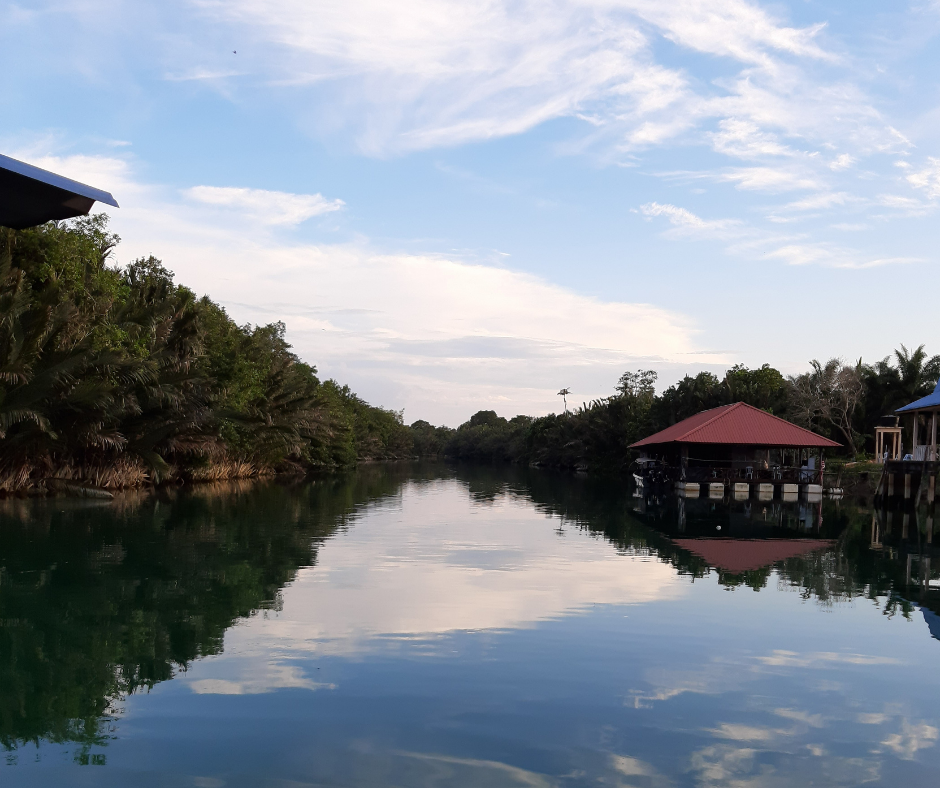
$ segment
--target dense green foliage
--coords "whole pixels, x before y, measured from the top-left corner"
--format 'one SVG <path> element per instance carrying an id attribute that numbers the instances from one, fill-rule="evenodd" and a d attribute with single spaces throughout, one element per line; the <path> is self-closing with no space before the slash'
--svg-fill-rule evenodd
<path id="1" fill-rule="evenodd" d="M 398 413 L 372 407 L 332 380 L 321 384 L 313 367 L 300 361 L 286 342 L 284 325 L 240 326 L 220 306 L 173 282 L 173 275 L 154 257 L 136 260 L 123 269 L 109 263 L 118 238 L 107 230 L 107 217 L 101 214 L 67 223 L 51 223 L 25 231 L 0 230 L 0 490 L 18 490 L 72 480 L 104 486 L 123 486 L 177 478 L 214 479 L 288 469 L 338 469 L 364 458 L 385 458 L 411 455 L 411 435 Z"/>
<path id="2" fill-rule="evenodd" d="M 814 360 L 808 373 L 788 378 L 767 364 L 753 370 L 738 364 L 720 378 L 708 371 L 686 377 L 657 396 L 655 371 L 625 372 L 612 396 L 592 402 L 564 415 L 553 414 L 535 418 L 519 416 L 507 421 L 492 411 L 481 411 L 454 431 L 432 427 L 424 421 L 413 424 L 416 450 L 433 445 L 433 453 L 469 460 L 503 460 L 563 468 L 601 469 L 614 472 L 626 470 L 634 458 L 628 446 L 640 439 L 706 409 L 741 401 L 807 427 L 843 444 L 845 457 L 854 458 L 874 449 L 874 429 L 880 419 L 932 390 L 940 374 L 940 355 L 928 357 L 922 346 L 912 352 L 903 346 L 893 356 L 870 365 L 860 362 L 848 366 L 836 358 L 824 364 Z"/>
<path id="3" fill-rule="evenodd" d="M 177 479 L 206 480 L 241 477 L 286 470 L 339 469 L 366 460 L 442 455 L 464 460 L 524 462 L 556 467 L 625 470 L 633 460 L 629 446 L 639 439 L 705 409 L 742 400 L 840 441 L 850 458 L 873 450 L 873 429 L 883 416 L 931 390 L 940 374 L 940 356 L 928 357 L 923 346 L 871 364 L 813 361 L 809 372 L 789 379 L 767 364 L 755 370 L 736 365 L 720 378 L 709 371 L 686 377 L 657 395 L 655 371 L 625 372 L 612 395 L 561 415 L 500 417 L 493 411 L 481 411 L 455 430 L 420 421 L 405 427 L 401 413 L 370 406 L 344 385 L 318 379 L 315 368 L 299 360 L 285 339 L 285 325 L 238 326 L 221 306 L 175 283 L 172 273 L 152 256 L 119 268 L 109 262 L 119 239 L 108 231 L 106 216 L 100 214 L 66 223 L 51 223 L 25 231 L 0 230 L 0 491 L 50 488 L 71 483 L 115 488 Z"/>

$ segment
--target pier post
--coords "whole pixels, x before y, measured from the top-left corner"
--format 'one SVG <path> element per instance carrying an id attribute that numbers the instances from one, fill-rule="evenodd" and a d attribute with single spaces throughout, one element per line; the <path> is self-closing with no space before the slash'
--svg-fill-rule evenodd
<path id="1" fill-rule="evenodd" d="M 904 499 L 911 499 L 911 473 L 904 473 Z"/>
<path id="2" fill-rule="evenodd" d="M 894 473 L 888 473 L 887 476 L 888 487 L 887 496 L 892 498 L 894 495 Z"/>
<path id="3" fill-rule="evenodd" d="M 928 504 L 933 504 L 935 500 L 936 484 L 936 476 L 932 473 L 929 479 L 928 486 L 927 496 L 927 500 Z"/>

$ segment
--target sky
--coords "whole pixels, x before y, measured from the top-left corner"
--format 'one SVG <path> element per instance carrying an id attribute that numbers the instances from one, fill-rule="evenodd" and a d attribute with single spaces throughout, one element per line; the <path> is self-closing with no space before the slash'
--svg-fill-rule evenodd
<path id="1" fill-rule="evenodd" d="M 152 253 L 198 294 L 210 294 L 240 323 L 283 321 L 298 356 L 375 404 L 404 412 L 404 420 L 457 425 L 482 408 L 507 417 L 560 411 L 559 389 L 570 388 L 569 406 L 610 395 L 624 370 L 656 369 L 661 389 L 687 374 L 769 363 L 788 374 L 801 373 L 812 359 L 879 360 L 901 344 L 940 352 L 937 311 L 940 186 L 940 2 L 681 0 L 520 0 L 376 2 L 372 0 L 83 0 L 0 2 L 0 152 L 112 192 L 121 209 L 108 208 L 120 265 Z"/>

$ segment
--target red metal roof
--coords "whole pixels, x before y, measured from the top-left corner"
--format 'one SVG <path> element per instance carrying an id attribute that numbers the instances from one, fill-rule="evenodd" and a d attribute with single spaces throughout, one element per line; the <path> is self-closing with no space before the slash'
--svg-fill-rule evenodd
<path id="1" fill-rule="evenodd" d="M 783 560 L 829 548 L 835 543 L 831 540 L 809 539 L 740 539 L 718 538 L 698 538 L 696 539 L 677 539 L 673 540 L 676 545 L 704 559 L 710 566 L 734 573 L 758 569 Z"/>
<path id="2" fill-rule="evenodd" d="M 673 443 L 748 445 L 775 447 L 839 447 L 840 444 L 745 403 L 735 403 L 701 412 L 634 444 L 630 448 Z"/>

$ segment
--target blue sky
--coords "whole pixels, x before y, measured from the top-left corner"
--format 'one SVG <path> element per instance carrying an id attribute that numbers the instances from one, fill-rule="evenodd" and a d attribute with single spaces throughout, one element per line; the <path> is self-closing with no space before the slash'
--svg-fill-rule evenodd
<path id="1" fill-rule="evenodd" d="M 186 284 L 221 301 L 240 322 L 283 319 L 299 355 L 377 404 L 405 411 L 405 419 L 457 424 L 482 407 L 508 416 L 557 410 L 562 386 L 579 402 L 610 393 L 624 369 L 654 368 L 666 385 L 687 372 L 769 362 L 793 374 L 815 357 L 882 358 L 901 342 L 937 352 L 938 216 L 940 173 L 938 58 L 940 3 L 597 0 L 542 2 L 408 2 L 265 0 L 126 2 L 120 0 L 14 3 L 0 1 L 0 84 L 4 108 L 0 151 L 112 191 L 122 206 L 111 222 L 123 239 L 119 262 L 153 252 Z"/>

